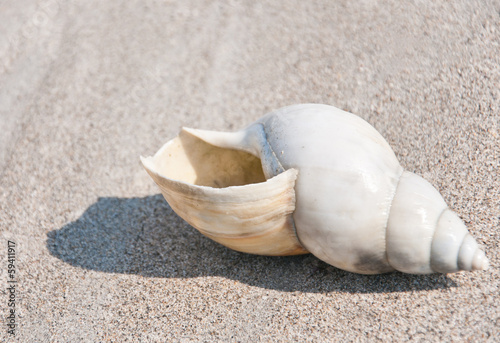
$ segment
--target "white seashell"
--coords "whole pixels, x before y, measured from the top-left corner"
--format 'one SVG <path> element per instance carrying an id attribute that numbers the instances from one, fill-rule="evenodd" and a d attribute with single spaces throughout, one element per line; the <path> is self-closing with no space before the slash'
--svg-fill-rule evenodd
<path id="1" fill-rule="evenodd" d="M 306 104 L 286 107 L 269 113 L 245 129 L 234 133 L 206 131 L 184 128 L 178 136 L 163 146 L 153 157 L 141 158 L 143 165 L 160 188 L 173 210 L 203 234 L 220 243 L 238 251 L 268 255 L 290 255 L 310 252 L 322 260 L 336 267 L 356 273 L 373 274 L 396 270 L 408 273 L 422 274 L 436 272 L 447 273 L 462 270 L 483 270 L 488 268 L 488 260 L 457 215 L 449 209 L 436 189 L 421 177 L 403 170 L 387 142 L 371 125 L 354 115 L 327 105 Z"/>

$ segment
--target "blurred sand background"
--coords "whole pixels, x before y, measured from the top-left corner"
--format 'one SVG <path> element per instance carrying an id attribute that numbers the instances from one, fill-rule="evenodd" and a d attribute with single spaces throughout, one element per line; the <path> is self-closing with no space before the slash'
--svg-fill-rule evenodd
<path id="1" fill-rule="evenodd" d="M 25 342 L 100 342 L 221 341 L 242 342 L 413 341 L 494 342 L 500 338 L 499 260 L 500 184 L 500 1 L 195 1 L 131 1 L 21 0 L 0 2 L 0 226 L 1 340 Z M 396 273 L 366 277 L 338 270 L 309 255 L 294 257 L 259 257 L 231 251 L 207 239 L 174 214 L 140 164 L 139 155 L 151 155 L 183 126 L 230 131 L 245 126 L 270 110 L 287 105 L 305 102 L 327 103 L 357 114 L 376 127 L 392 146 L 403 166 L 431 181 L 467 225 L 490 259 L 491 269 L 482 272 L 419 276 Z M 7 239 L 17 242 L 17 336 L 9 339 L 4 321 L 7 314 Z"/>

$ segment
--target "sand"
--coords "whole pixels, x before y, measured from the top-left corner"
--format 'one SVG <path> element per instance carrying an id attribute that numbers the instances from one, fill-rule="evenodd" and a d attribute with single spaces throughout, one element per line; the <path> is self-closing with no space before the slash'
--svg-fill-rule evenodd
<path id="1" fill-rule="evenodd" d="M 500 2 L 496 1 L 261 1 L 95 1 L 47 0 L 0 3 L 0 216 L 1 340 L 25 342 L 182 342 L 399 341 L 495 342 L 500 336 L 499 261 L 500 223 Z M 429 180 L 464 221 L 491 261 L 490 270 L 455 274 L 409 275 L 398 272 L 367 277 L 336 269 L 309 255 L 294 257 L 263 257 L 234 252 L 204 237 L 172 211 L 138 161 L 140 155 L 151 155 L 183 126 L 230 131 L 243 127 L 272 109 L 303 102 L 325 103 L 353 112 L 372 124 L 389 142 L 403 166 Z M 8 240 L 16 243 L 15 338 L 8 334 Z"/>

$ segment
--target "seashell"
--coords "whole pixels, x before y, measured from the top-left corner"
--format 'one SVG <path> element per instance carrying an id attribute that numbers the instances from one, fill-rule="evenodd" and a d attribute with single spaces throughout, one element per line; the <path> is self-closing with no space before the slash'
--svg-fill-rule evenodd
<path id="1" fill-rule="evenodd" d="M 446 273 L 464 270 L 484 270 L 488 268 L 488 260 L 459 217 L 448 208 L 438 191 L 428 182 L 416 174 L 403 170 L 389 145 L 373 127 L 359 117 L 331 106 L 315 104 L 305 104 L 286 107 L 269 113 L 245 129 L 233 133 L 208 131 L 183 128 L 178 136 L 164 145 L 153 157 L 141 158 L 144 167 L 160 188 L 165 198 L 176 213 L 204 235 L 234 250 L 249 253 L 267 255 L 291 255 L 309 253 L 338 268 L 357 273 L 372 274 L 388 272 L 396 270 L 407 273 L 422 274 L 435 272 Z"/>

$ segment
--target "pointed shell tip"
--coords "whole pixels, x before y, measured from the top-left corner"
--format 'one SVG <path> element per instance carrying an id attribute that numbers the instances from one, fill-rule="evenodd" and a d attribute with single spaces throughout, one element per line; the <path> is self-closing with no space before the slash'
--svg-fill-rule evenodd
<path id="1" fill-rule="evenodd" d="M 472 270 L 487 270 L 489 267 L 489 262 L 485 254 L 482 250 L 477 250 L 474 256 L 474 258 L 472 264 Z"/>

